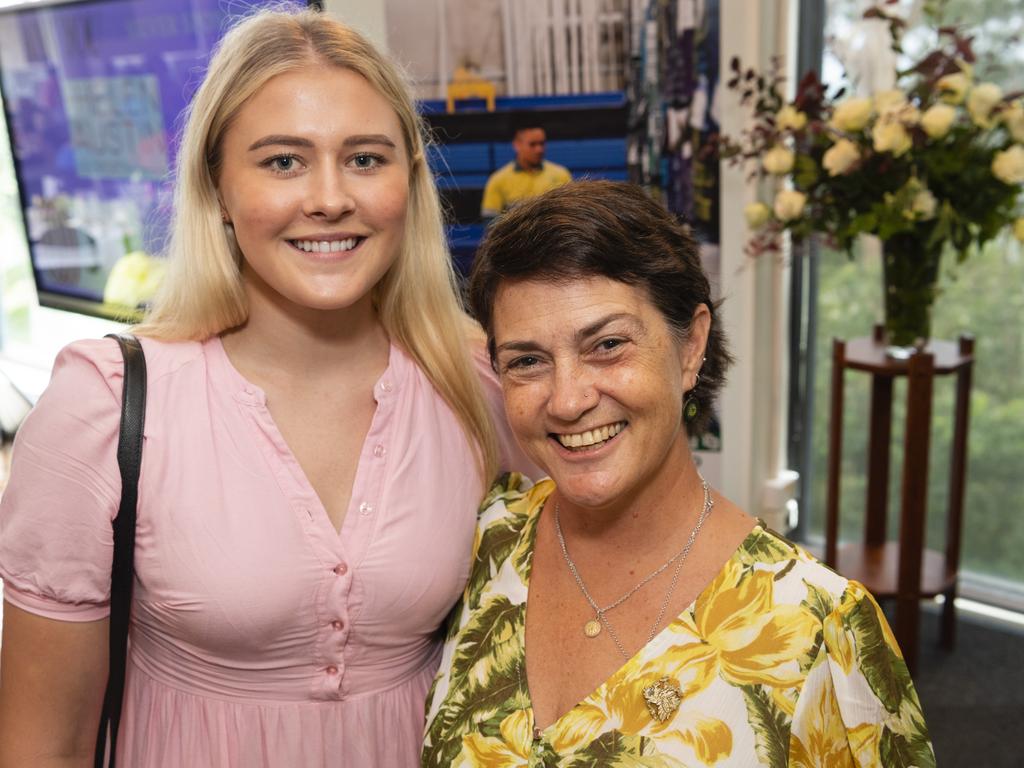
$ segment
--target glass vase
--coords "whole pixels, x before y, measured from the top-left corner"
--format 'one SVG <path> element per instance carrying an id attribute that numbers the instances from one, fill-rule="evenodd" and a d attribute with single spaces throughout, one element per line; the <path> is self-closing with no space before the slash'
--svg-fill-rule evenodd
<path id="1" fill-rule="evenodd" d="M 885 240 L 882 249 L 884 302 L 887 354 L 892 358 L 906 359 L 925 346 L 930 337 L 933 305 L 937 294 L 937 286 L 942 246 L 928 246 L 923 238 L 908 233 L 896 235 Z"/>

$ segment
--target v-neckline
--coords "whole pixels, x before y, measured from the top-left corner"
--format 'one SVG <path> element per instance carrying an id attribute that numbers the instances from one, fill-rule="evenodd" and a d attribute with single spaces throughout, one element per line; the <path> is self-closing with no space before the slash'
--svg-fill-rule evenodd
<path id="1" fill-rule="evenodd" d="M 356 518 L 359 511 L 355 491 L 360 485 L 361 475 L 365 470 L 364 463 L 360 458 L 354 476 L 347 509 L 340 528 L 336 528 L 322 500 L 277 424 L 267 404 L 267 396 L 262 388 L 245 377 L 232 362 L 220 336 L 214 335 L 209 341 L 218 360 L 235 384 L 234 399 L 256 410 L 264 424 L 264 428 L 276 445 L 282 461 L 292 473 L 297 489 L 313 508 L 311 513 L 316 525 L 340 545 L 353 539 L 351 528 L 357 524 Z M 376 405 L 374 413 L 360 449 L 360 457 L 365 454 L 367 445 L 382 414 L 380 394 L 383 383 L 393 377 L 397 367 L 399 352 L 395 344 L 389 341 L 388 363 L 375 382 L 372 390 Z M 391 392 L 391 385 L 387 385 L 386 390 Z"/>
<path id="2" fill-rule="evenodd" d="M 660 631 L 602 681 L 593 691 L 570 707 L 539 732 L 544 737 L 555 731 L 561 722 L 580 707 L 594 700 L 599 700 L 610 682 L 622 676 L 625 670 L 635 663 L 645 650 L 653 644 L 678 621 L 691 612 L 716 581 L 718 576 L 737 558 L 749 539 L 765 528 L 763 522 L 759 519 L 718 570 L 713 578 L 701 590 L 695 598 Z M 525 565 L 523 575 L 526 588 L 526 600 L 523 612 L 522 647 L 519 675 L 531 735 L 536 732 L 535 712 L 527 672 L 526 624 L 529 606 L 529 596 L 532 579 L 533 556 L 539 525 L 539 520 L 548 499 L 557 487 L 549 478 L 551 489 L 540 504 L 534 506 L 536 521 L 527 521 L 523 528 L 528 538 L 526 543 L 531 556 Z"/>

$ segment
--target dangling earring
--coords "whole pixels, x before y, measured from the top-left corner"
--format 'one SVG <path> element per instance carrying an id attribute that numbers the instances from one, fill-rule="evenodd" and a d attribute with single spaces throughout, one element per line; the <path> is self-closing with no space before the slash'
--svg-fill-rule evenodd
<path id="1" fill-rule="evenodd" d="M 684 421 L 688 423 L 694 421 L 699 412 L 699 407 L 695 397 L 689 396 L 684 400 L 683 411 Z"/>
<path id="2" fill-rule="evenodd" d="M 683 413 L 684 421 L 689 423 L 695 420 L 699 413 L 699 405 L 696 397 L 692 394 L 696 389 L 700 381 L 700 372 L 698 371 L 695 377 L 695 381 L 693 387 L 688 394 L 684 401 L 683 408 Z M 702 364 L 706 361 L 706 357 L 702 359 Z"/>

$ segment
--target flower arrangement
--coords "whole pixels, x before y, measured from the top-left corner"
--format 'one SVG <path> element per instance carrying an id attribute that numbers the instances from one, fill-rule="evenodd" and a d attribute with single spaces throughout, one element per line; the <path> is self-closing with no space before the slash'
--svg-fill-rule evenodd
<path id="1" fill-rule="evenodd" d="M 858 236 L 866 233 L 938 254 L 949 242 L 961 260 L 1010 224 L 1016 236 L 1024 241 L 1024 223 L 1019 206 L 1024 176 L 1024 103 L 1019 94 L 1004 94 L 997 84 L 974 80 L 971 40 L 955 27 L 940 27 L 938 46 L 897 76 L 897 88 L 862 98 L 845 96 L 844 90 L 829 94 L 813 72 L 801 78 L 792 102 L 782 98 L 778 61 L 767 76 L 743 67 L 738 59 L 732 60 L 728 88 L 740 92 L 743 103 L 753 107 L 753 124 L 736 140 L 721 136 L 718 148 L 721 157 L 756 165 L 753 176 L 779 180 L 772 204 L 753 203 L 744 210 L 752 232 L 747 251 L 754 255 L 779 249 L 779 234 L 785 231 L 798 238 L 821 232 L 835 246 L 849 252 Z M 904 21 L 877 5 L 866 12 L 864 17 L 886 19 L 898 53 Z"/>

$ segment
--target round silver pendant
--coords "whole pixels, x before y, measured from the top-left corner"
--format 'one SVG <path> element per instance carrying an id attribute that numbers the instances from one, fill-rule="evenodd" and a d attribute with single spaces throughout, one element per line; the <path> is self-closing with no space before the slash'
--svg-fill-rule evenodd
<path id="1" fill-rule="evenodd" d="M 584 629 L 584 634 L 589 638 L 593 638 L 601 634 L 602 628 L 600 621 L 596 619 L 592 619 L 585 624 Z"/>

